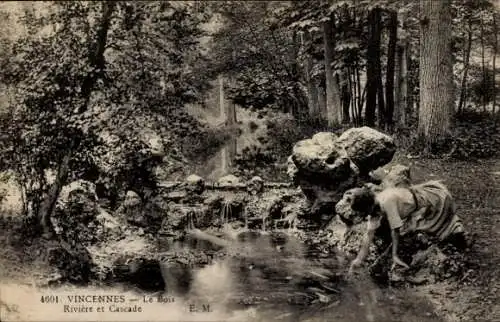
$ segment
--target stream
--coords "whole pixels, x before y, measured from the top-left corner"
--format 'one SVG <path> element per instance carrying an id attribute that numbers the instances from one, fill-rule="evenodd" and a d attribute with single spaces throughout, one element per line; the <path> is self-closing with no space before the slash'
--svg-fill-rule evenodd
<path id="1" fill-rule="evenodd" d="M 203 303 L 209 303 L 214 312 L 202 314 L 204 321 L 337 321 L 341 322 L 354 321 L 420 321 L 444 321 L 435 314 L 431 303 L 410 289 L 399 289 L 377 285 L 364 271 L 346 282 L 333 286 L 333 292 L 311 302 L 309 297 L 316 292 L 317 288 L 313 283 L 301 283 L 306 275 L 316 272 L 328 272 L 339 281 L 344 273 L 346 264 L 339 265 L 338 259 L 332 254 L 312 254 L 291 237 L 283 248 L 291 247 L 291 251 L 276 251 L 275 246 L 269 245 L 267 232 L 259 232 L 258 237 L 246 242 L 244 247 L 235 247 L 228 250 L 227 256 L 204 267 L 196 269 L 192 277 L 190 292 L 182 298 L 183 302 L 197 301 Z M 246 146 L 253 135 L 243 130 L 240 136 L 230 139 L 217 153 L 195 169 L 193 172 L 212 182 L 223 176 L 231 173 L 235 156 Z M 198 313 L 182 316 L 181 321 L 197 320 Z M 251 299 L 252 304 L 244 304 L 245 299 Z"/>
<path id="2" fill-rule="evenodd" d="M 360 272 L 347 281 L 343 277 L 345 273 L 345 263 L 333 254 L 314 252 L 285 230 L 278 232 L 284 237 L 278 244 L 269 237 L 277 232 L 268 232 L 243 230 L 244 239 L 231 244 L 224 252 L 225 256 L 214 260 L 206 266 L 193 269 L 193 274 L 188 277 L 177 274 L 175 280 L 190 279 L 190 290 L 185 294 L 180 296 L 180 303 L 198 303 L 212 308 L 212 312 L 184 313 L 180 321 L 196 321 L 201 314 L 204 321 L 337 321 L 341 322 L 354 321 L 425 321 L 443 321 L 434 312 L 431 304 L 410 289 L 399 289 L 380 286 L 370 279 L 367 272 Z M 200 252 L 205 252 L 210 248 L 204 243 L 197 243 Z M 173 268 L 165 266 L 166 271 Z"/>

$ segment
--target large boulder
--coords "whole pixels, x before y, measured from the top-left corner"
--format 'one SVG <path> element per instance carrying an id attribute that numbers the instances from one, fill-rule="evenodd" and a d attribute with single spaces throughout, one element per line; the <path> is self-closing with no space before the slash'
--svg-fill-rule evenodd
<path id="1" fill-rule="evenodd" d="M 389 162 L 395 153 L 395 146 L 391 137 L 368 127 L 361 127 L 347 130 L 338 137 L 334 133 L 322 132 L 315 134 L 312 138 L 295 143 L 292 154 L 288 160 L 288 174 L 294 183 L 300 187 L 310 203 L 310 211 L 315 219 L 324 220 L 320 218 L 327 219 L 335 214 L 335 205 L 341 198 L 345 191 L 362 183 L 370 181 L 369 173 Z"/>
<path id="2" fill-rule="evenodd" d="M 336 141 L 346 152 L 350 159 L 359 169 L 362 174 L 366 175 L 371 171 L 388 163 L 391 161 L 396 151 L 396 147 L 392 138 L 387 135 L 369 127 L 364 126 L 359 128 L 352 128 L 344 132 Z"/>
<path id="3" fill-rule="evenodd" d="M 312 138 L 297 142 L 293 148 L 292 159 L 299 172 L 302 172 L 311 175 L 321 175 L 323 178 L 336 180 L 341 179 L 348 175 L 350 166 L 348 157 L 346 153 L 336 142 L 336 137 L 333 133 L 321 132 L 316 134 Z"/>

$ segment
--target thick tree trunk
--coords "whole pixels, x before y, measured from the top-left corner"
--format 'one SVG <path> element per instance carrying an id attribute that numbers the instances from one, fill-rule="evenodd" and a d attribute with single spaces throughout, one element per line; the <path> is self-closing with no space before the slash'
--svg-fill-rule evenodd
<path id="1" fill-rule="evenodd" d="M 381 22 L 381 8 L 373 8 L 368 15 L 369 33 L 369 37 L 366 61 L 367 59 L 366 86 L 366 99 L 365 122 L 366 126 L 375 126 L 375 113 L 377 109 L 377 94 L 380 90 L 381 76 L 380 60 Z M 383 109 L 383 106 L 379 106 L 379 111 Z"/>
<path id="2" fill-rule="evenodd" d="M 327 20 L 329 21 L 324 22 L 323 27 L 324 52 L 325 60 L 326 95 L 327 119 L 329 125 L 331 126 L 340 124 L 342 120 L 342 115 L 340 93 L 339 86 L 335 79 L 331 65 L 334 57 L 334 39 L 333 37 L 334 27 L 332 19 Z"/>
<path id="3" fill-rule="evenodd" d="M 420 103 L 418 132 L 427 149 L 432 148 L 433 144 L 449 137 L 451 125 L 451 117 L 454 110 L 453 83 L 453 72 L 451 46 L 452 33 L 451 18 L 451 0 L 432 1 L 420 0 L 421 11 L 420 32 L 421 45 L 420 50 Z"/>
<path id="4" fill-rule="evenodd" d="M 462 113 L 464 109 L 467 96 L 467 82 L 468 72 L 470 64 L 470 56 L 472 44 L 472 26 L 469 25 L 466 47 L 464 50 L 464 57 L 463 59 L 464 69 L 461 82 L 460 93 L 458 108 L 458 113 Z"/>
<path id="5" fill-rule="evenodd" d="M 89 63 L 95 70 L 87 75 L 82 83 L 80 96 L 83 100 L 83 104 L 77 109 L 76 113 L 84 113 L 88 108 L 88 103 L 97 79 L 101 77 L 104 72 L 105 64 L 104 52 L 106 47 L 108 30 L 110 26 L 111 16 L 114 10 L 116 3 L 107 1 L 102 3 L 102 17 L 97 32 L 97 38 L 92 47 L 94 51 L 90 53 Z M 55 181 L 49 189 L 48 193 L 44 198 L 38 214 L 39 223 L 44 235 L 49 239 L 53 233 L 52 226 L 50 223 L 50 219 L 54 211 L 56 202 L 63 186 L 66 184 L 70 170 L 69 165 L 72 156 L 74 152 L 78 147 L 78 143 L 74 139 L 63 157 L 57 172 Z"/>
<path id="6" fill-rule="evenodd" d="M 396 53 L 397 35 L 398 19 L 396 11 L 392 11 L 388 14 L 390 15 L 388 25 L 389 35 L 389 39 L 387 59 L 386 84 L 386 105 L 385 122 L 387 127 L 392 130 L 394 123 L 393 119 L 394 111 L 394 86 L 395 64 Z"/>

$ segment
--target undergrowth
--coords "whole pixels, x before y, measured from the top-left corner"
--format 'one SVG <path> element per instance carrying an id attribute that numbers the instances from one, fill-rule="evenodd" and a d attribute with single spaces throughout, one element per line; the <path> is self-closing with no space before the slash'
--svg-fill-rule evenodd
<path id="1" fill-rule="evenodd" d="M 293 147 L 296 142 L 309 138 L 319 132 L 332 132 L 339 134 L 350 126 L 330 127 L 325 120 L 310 118 L 298 120 L 285 116 L 282 115 L 269 118 L 266 122 L 267 132 L 266 137 L 261 139 L 262 147 L 253 146 L 246 148 L 238 155 L 235 161 L 238 176 L 248 177 L 259 175 L 265 179 L 276 180 L 286 180 L 286 161 L 288 157 L 292 152 Z"/>
<path id="2" fill-rule="evenodd" d="M 429 147 L 418 140 L 417 130 L 415 126 L 400 128 L 393 134 L 397 145 L 402 150 L 417 155 L 433 158 L 443 158 L 460 160 L 483 159 L 493 158 L 499 156 L 500 136 L 500 123 L 498 117 L 492 115 L 488 112 L 483 112 L 471 110 L 467 110 L 455 116 L 453 128 L 448 138 L 440 140 L 434 145 Z"/>

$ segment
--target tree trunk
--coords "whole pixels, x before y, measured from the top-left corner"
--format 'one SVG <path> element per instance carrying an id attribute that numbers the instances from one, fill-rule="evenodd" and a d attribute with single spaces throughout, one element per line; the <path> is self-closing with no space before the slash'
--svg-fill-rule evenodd
<path id="1" fill-rule="evenodd" d="M 219 116 L 222 121 L 225 121 L 227 118 L 225 104 L 224 85 L 224 80 L 222 75 L 219 75 L 218 79 L 219 85 L 219 112 L 220 110 Z"/>
<path id="2" fill-rule="evenodd" d="M 403 118 L 402 122 L 406 125 L 410 125 L 410 122 L 416 113 L 414 115 L 414 95 L 413 90 L 414 86 L 413 81 L 411 81 L 409 72 L 411 64 L 410 45 L 410 41 L 405 41 L 403 48 L 402 73 L 402 81 L 401 88 L 402 94 L 401 103 L 403 107 Z"/>
<path id="3" fill-rule="evenodd" d="M 386 114 L 385 112 L 386 120 L 385 118 L 386 126 L 392 131 L 394 124 L 393 118 L 394 112 L 394 86 L 395 64 L 396 53 L 397 35 L 398 19 L 396 10 L 389 13 L 390 16 L 388 24 L 389 35 L 389 39 L 387 59 L 386 84 Z"/>
<path id="4" fill-rule="evenodd" d="M 498 36 L 497 13 L 493 13 L 493 31 L 495 39 L 493 48 L 492 69 L 492 80 L 493 102 L 492 113 L 495 114 L 496 112 L 497 90 L 496 89 L 496 57 L 498 53 Z"/>
<path id="5" fill-rule="evenodd" d="M 76 113 L 82 113 L 87 110 L 89 101 L 96 82 L 104 74 L 105 63 L 104 52 L 106 47 L 108 30 L 110 26 L 111 16 L 117 3 L 105 1 L 102 5 L 102 17 L 97 32 L 97 38 L 92 47 L 95 50 L 90 54 L 89 63 L 95 70 L 89 73 L 85 78 L 82 83 L 80 96 L 84 103 L 77 109 Z M 63 186 L 66 184 L 70 170 L 69 165 L 72 156 L 79 143 L 73 140 L 63 157 L 57 172 L 55 181 L 49 189 L 48 193 L 44 198 L 38 214 L 39 223 L 45 237 L 50 238 L 54 232 L 50 223 L 50 219 L 54 211 L 56 202 Z"/>
<path id="6" fill-rule="evenodd" d="M 310 117 L 315 118 L 320 118 L 320 110 L 318 101 L 318 97 L 317 88 L 312 77 L 312 66 L 313 68 L 312 57 L 307 53 L 304 63 L 303 61 L 304 69 L 304 75 L 306 86 L 307 95 L 308 103 L 308 110 Z M 301 33 L 301 45 L 304 49 L 307 40 L 305 35 Z"/>
<path id="7" fill-rule="evenodd" d="M 482 80 L 482 84 L 483 88 L 482 95 L 482 100 L 483 110 L 485 113 L 486 109 L 486 92 L 485 88 L 487 83 L 487 79 L 485 61 L 485 49 L 484 28 L 484 23 L 482 17 L 480 20 L 480 34 L 481 54 L 481 58 Z"/>
<path id="8" fill-rule="evenodd" d="M 420 0 L 421 11 L 420 32 L 421 45 L 420 50 L 420 100 L 418 134 L 425 144 L 426 149 L 432 149 L 434 144 L 449 137 L 451 125 L 451 117 L 454 110 L 452 53 L 451 48 L 452 31 L 451 22 L 451 0 L 432 1 Z"/>
<path id="9" fill-rule="evenodd" d="M 327 119 L 329 126 L 337 125 L 341 123 L 342 119 L 342 112 L 341 107 L 340 92 L 338 84 L 335 79 L 332 68 L 332 64 L 334 56 L 334 41 L 333 37 L 334 27 L 331 17 L 328 21 L 324 22 L 323 27 L 324 52 L 325 62 L 326 93 Z"/>
<path id="10" fill-rule="evenodd" d="M 347 73 L 342 73 L 341 75 L 337 75 L 337 81 L 340 85 L 341 91 L 342 113 L 342 124 L 346 124 L 350 123 L 350 107 L 352 95 L 350 88 L 348 79 L 349 75 L 349 74 L 348 70 Z"/>
<path id="11" fill-rule="evenodd" d="M 316 85 L 316 91 L 318 95 L 318 102 L 319 112 L 321 116 L 321 120 L 322 119 L 326 120 L 327 114 L 326 100 L 325 89 L 321 86 L 320 85 Z"/>
<path id="12" fill-rule="evenodd" d="M 368 13 L 369 35 L 369 39 L 367 49 L 367 54 L 366 58 L 367 62 L 366 83 L 366 98 L 365 121 L 366 126 L 375 126 L 375 113 L 377 109 L 377 94 L 380 88 L 381 74 L 380 62 L 381 20 L 381 12 L 380 8 L 374 8 Z"/>
<path id="13" fill-rule="evenodd" d="M 71 157 L 71 153 L 67 153 L 64 157 L 60 165 L 57 172 L 55 181 L 50 188 L 47 195 L 44 199 L 40 208 L 39 213 L 40 223 L 43 233 L 46 237 L 50 237 L 52 233 L 52 228 L 50 220 L 55 209 L 55 205 L 63 186 L 66 184 L 68 178 L 69 170 L 69 164 Z"/>
<path id="14" fill-rule="evenodd" d="M 400 125 L 404 126 L 403 117 L 404 114 L 402 102 L 402 89 L 403 75 L 402 70 L 403 64 L 404 44 L 398 45 L 396 50 L 395 67 L 395 76 L 394 99 L 394 112 L 395 126 L 397 127 Z"/>
<path id="15" fill-rule="evenodd" d="M 464 109 L 467 96 L 467 82 L 468 72 L 470 64 L 470 56 L 472 44 L 472 27 L 469 23 L 469 27 L 466 46 L 464 50 L 464 57 L 463 59 L 464 69 L 461 82 L 460 94 L 458 108 L 458 113 L 462 113 Z"/>

